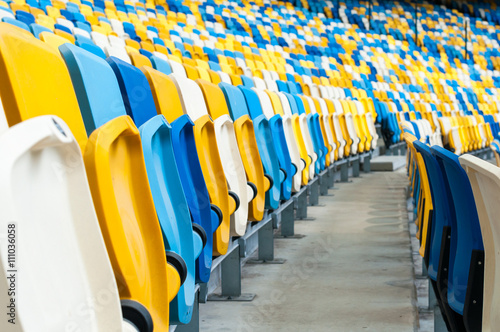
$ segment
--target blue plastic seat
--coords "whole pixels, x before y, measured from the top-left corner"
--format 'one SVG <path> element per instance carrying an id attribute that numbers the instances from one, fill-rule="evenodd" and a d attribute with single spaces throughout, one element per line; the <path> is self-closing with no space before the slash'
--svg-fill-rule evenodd
<path id="1" fill-rule="evenodd" d="M 297 168 L 292 162 L 285 135 L 282 116 L 278 114 L 271 115 L 271 114 L 265 116 L 268 119 L 272 134 L 274 147 L 277 154 L 281 172 L 280 173 L 281 193 L 280 197 L 282 200 L 286 200 L 290 198 L 292 190 L 293 178 Z M 259 91 L 255 88 L 251 89 L 258 94 L 261 93 L 268 102 L 268 106 L 272 108 L 271 100 L 270 100 L 265 91 Z M 259 97 L 262 106 L 263 100 Z M 273 109 L 272 113 L 274 113 Z"/>
<path id="2" fill-rule="evenodd" d="M 210 200 L 197 154 L 191 153 L 196 150 L 193 131 L 193 123 L 187 115 L 183 115 L 172 123 L 172 140 L 176 163 L 193 222 L 201 226 L 206 234 L 203 253 L 197 261 L 196 279 L 201 282 L 208 282 L 211 270 L 211 265 L 213 232 L 218 228 L 220 222 L 218 214 L 211 209 Z M 117 59 L 109 60 L 117 75 L 127 111 L 137 124 L 141 125 L 150 119 L 145 116 L 145 99 L 150 103 L 149 108 L 152 112 L 156 110 L 150 88 L 146 77 L 140 70 Z M 144 86 L 146 91 L 147 99 L 136 93 Z"/>
<path id="3" fill-rule="evenodd" d="M 266 208 L 271 209 L 276 209 L 279 207 L 280 199 L 280 190 L 281 186 L 280 175 L 280 168 L 278 156 L 274 144 L 272 133 L 269 122 L 263 113 L 258 95 L 251 89 L 240 85 L 239 88 L 245 97 L 248 114 L 252 118 L 258 146 L 265 173 L 270 175 L 273 180 L 273 184 L 270 189 L 266 193 Z"/>
<path id="4" fill-rule="evenodd" d="M 325 169 L 326 157 L 327 157 L 328 149 L 325 144 L 321 130 L 319 114 L 317 113 L 311 113 L 307 114 L 307 118 L 310 131 L 313 136 L 313 142 L 315 146 L 315 150 L 318 155 L 317 165 L 318 169 L 317 168 L 317 173 Z M 300 113 L 300 105 L 299 108 Z"/>
<path id="5" fill-rule="evenodd" d="M 153 68 L 165 74 L 166 75 L 168 75 L 172 73 L 172 69 L 169 63 L 161 58 L 160 58 L 157 56 L 153 55 L 154 56 L 150 57 L 150 60 L 153 66 Z"/>
<path id="6" fill-rule="evenodd" d="M 75 42 L 75 45 L 80 47 L 92 53 L 97 56 L 101 57 L 102 59 L 106 59 L 106 56 L 102 49 L 94 44 L 94 43 L 89 42 L 80 40 L 81 39 L 77 39 Z"/>
<path id="7" fill-rule="evenodd" d="M 44 26 L 34 23 L 30 25 L 30 27 L 31 31 L 36 38 L 39 38 L 39 34 L 42 32 L 48 32 L 52 33 L 52 31 L 48 28 Z"/>
<path id="8" fill-rule="evenodd" d="M 265 202 L 265 192 L 272 187 L 267 187 L 264 177 L 265 175 L 255 136 L 253 123 L 250 117 L 244 96 L 241 90 L 230 84 L 221 82 L 219 86 L 225 97 L 230 115 L 233 121 L 242 159 L 244 164 L 248 180 L 255 185 L 256 192 L 254 199 L 249 207 L 249 215 L 253 215 L 257 220 L 261 219 L 260 214 L 264 212 Z M 273 181 L 270 174 L 268 174 L 270 181 Z M 257 146 L 257 151 L 254 150 Z"/>
<path id="9" fill-rule="evenodd" d="M 141 87 L 141 110 L 143 114 L 134 120 L 138 123 L 144 123 L 141 134 L 144 138 L 142 142 L 146 165 L 150 186 L 165 242 L 165 250 L 177 253 L 185 260 L 187 266 L 188 274 L 186 279 L 175 299 L 171 302 L 170 319 L 173 323 L 186 323 L 190 321 L 194 302 L 195 264 L 195 256 L 201 252 L 202 246 L 202 238 L 194 232 L 188 208 L 176 169 L 169 127 L 162 115 L 156 115 L 155 105 L 146 81 L 146 85 Z M 127 109 L 137 101 L 129 99 L 126 107 L 115 73 L 106 61 L 82 49 L 68 43 L 60 46 L 60 50 L 65 60 L 72 79 L 87 133 L 91 133 L 94 129 L 98 128 L 116 117 L 127 115 Z M 111 57 L 108 61 L 116 63 L 120 60 Z"/>
<path id="10" fill-rule="evenodd" d="M 29 26 L 25 23 L 9 17 L 3 17 L 2 20 L 3 22 L 8 23 L 12 25 L 16 26 L 25 30 L 31 33 Z"/>
<path id="11" fill-rule="evenodd" d="M 451 234 L 448 281 L 448 303 L 453 310 L 464 317 L 464 323 L 468 331 L 481 331 L 484 264 L 484 250 L 479 222 L 474 198 L 468 177 L 458 160 L 458 156 L 451 152 L 438 146 L 433 146 L 431 150 L 448 182 L 447 182 L 453 203 L 452 205 L 455 212 L 455 218 L 451 219 Z"/>
<path id="12" fill-rule="evenodd" d="M 456 220 L 455 211 L 452 205 L 452 200 L 448 180 L 442 172 L 437 160 L 432 154 L 429 146 L 417 140 L 412 143 L 416 150 L 423 158 L 425 165 L 429 182 L 433 207 L 433 213 L 431 223 L 428 229 L 429 234 L 427 235 L 429 240 L 428 245 L 427 270 L 435 293 L 440 302 L 441 307 L 448 325 L 453 331 L 457 330 L 463 326 L 463 320 L 456 320 L 456 316 L 448 304 L 448 280 L 449 260 L 452 220 Z"/>

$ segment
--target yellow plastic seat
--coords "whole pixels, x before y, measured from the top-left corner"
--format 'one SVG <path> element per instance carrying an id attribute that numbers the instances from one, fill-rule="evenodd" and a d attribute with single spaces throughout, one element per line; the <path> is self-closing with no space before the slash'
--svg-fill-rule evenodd
<path id="1" fill-rule="evenodd" d="M 365 148 L 367 144 L 367 137 L 363 130 L 360 117 L 357 113 L 357 111 L 353 101 L 345 101 L 346 105 L 348 105 L 348 107 L 352 116 L 355 131 L 356 135 L 359 139 L 358 148 L 358 152 L 360 153 L 364 152 Z"/>
<path id="2" fill-rule="evenodd" d="M 57 29 L 55 29 L 54 31 L 54 35 L 55 34 L 62 37 L 68 41 L 66 42 L 69 42 L 73 44 L 75 43 L 75 37 L 71 34 L 67 32 Z"/>
<path id="3" fill-rule="evenodd" d="M 196 80 L 203 93 L 209 113 L 214 122 L 217 144 L 227 181 L 230 190 L 236 193 L 240 201 L 240 206 L 233 215 L 231 219 L 231 234 L 240 236 L 245 233 L 248 219 L 248 214 L 249 204 L 253 198 L 253 191 L 247 184 L 247 180 L 246 173 L 240 153 L 233 123 L 229 114 L 228 107 L 223 92 L 217 85 L 201 80 Z"/>
<path id="4" fill-rule="evenodd" d="M 183 66 L 186 72 L 187 77 L 192 80 L 195 80 L 200 78 L 198 72 L 196 68 L 188 64 L 184 63 Z"/>
<path id="5" fill-rule="evenodd" d="M 153 68 L 150 60 L 145 56 L 139 53 L 133 52 L 128 53 L 128 54 L 133 65 L 139 68 L 143 67 L 144 66 Z"/>
<path id="6" fill-rule="evenodd" d="M 344 157 L 347 157 L 351 155 L 352 147 L 355 143 L 352 136 L 349 131 L 347 125 L 345 116 L 344 112 L 344 108 L 343 104 L 341 100 L 334 100 L 335 107 L 336 111 L 338 114 L 338 118 L 340 129 L 342 133 L 342 136 L 345 142 L 343 154 Z"/>
<path id="7" fill-rule="evenodd" d="M 176 295 L 180 286 L 180 278 L 174 267 L 166 262 L 161 232 L 152 200 L 145 172 L 139 133 L 129 116 L 124 116 L 110 122 L 95 131 L 88 140 L 68 69 L 58 51 L 28 33 L 0 22 L 0 74 L 3 78 L 0 83 L 0 92 L 7 120 L 10 126 L 33 117 L 50 114 L 59 116 L 70 128 L 85 156 L 85 163 L 94 203 L 110 260 L 114 271 L 121 299 L 129 299 L 141 303 L 151 314 L 156 329 L 169 330 L 169 303 Z"/>
<path id="8" fill-rule="evenodd" d="M 339 133 L 335 123 L 335 108 L 333 102 L 329 99 L 324 99 L 326 104 L 327 109 L 329 114 L 328 119 L 328 126 L 330 126 L 330 129 L 333 135 L 333 140 L 335 144 L 335 148 L 333 152 L 334 154 L 334 160 L 336 161 L 340 159 L 341 158 L 339 153 L 342 147 L 343 137 L 342 139 L 341 132 Z"/>
<path id="9" fill-rule="evenodd" d="M 58 47 L 63 44 L 69 42 L 68 40 L 64 38 L 53 33 L 48 32 L 44 31 L 39 34 L 39 38 L 55 50 L 58 51 Z"/>
<path id="10" fill-rule="evenodd" d="M 227 109 L 227 115 L 231 116 L 237 140 L 238 146 L 245 170 L 249 185 L 254 189 L 253 198 L 249 205 L 248 219 L 251 221 L 258 221 L 262 219 L 264 215 L 265 203 L 265 193 L 270 187 L 270 183 L 264 175 L 264 171 L 254 132 L 253 122 L 248 114 L 248 111 L 244 112 L 239 107 L 246 107 L 244 96 L 240 90 L 228 83 L 222 83 L 218 86 L 224 93 L 226 99 Z"/>
<path id="11" fill-rule="evenodd" d="M 420 245 L 419 254 L 423 257 L 425 256 L 426 252 L 428 229 L 429 222 L 433 208 L 431 194 L 426 169 L 425 164 L 422 156 L 416 150 L 413 145 L 413 142 L 418 138 L 406 132 L 403 135 L 406 142 L 411 151 L 412 155 L 415 160 L 417 169 L 419 174 L 420 184 L 420 192 L 418 206 L 419 206 L 416 221 L 418 228 L 417 237 L 420 241 Z"/>

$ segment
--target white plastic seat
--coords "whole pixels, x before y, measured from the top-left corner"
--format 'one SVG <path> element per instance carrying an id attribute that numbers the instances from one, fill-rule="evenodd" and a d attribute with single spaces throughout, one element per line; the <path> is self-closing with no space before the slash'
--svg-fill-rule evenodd
<path id="1" fill-rule="evenodd" d="M 111 26 L 113 30 L 119 37 L 124 38 L 127 36 L 127 35 L 124 30 L 122 22 L 116 19 L 109 19 L 110 23 Z"/>
<path id="2" fill-rule="evenodd" d="M 72 32 L 74 28 L 75 27 L 73 23 L 73 22 L 70 21 L 66 19 L 60 18 L 56 18 L 56 23 L 68 28 L 68 30 L 69 28 Z"/>
<path id="3" fill-rule="evenodd" d="M 214 116 L 214 110 L 210 111 L 213 120 L 217 145 L 228 185 L 229 189 L 235 193 L 239 197 L 240 205 L 231 216 L 231 236 L 241 236 L 245 234 L 248 220 L 249 204 L 253 198 L 253 189 L 247 183 L 247 179 L 244 166 L 241 157 L 235 133 L 233 122 L 227 110 L 227 104 L 217 106 L 225 108 L 225 113 L 218 116 Z M 217 87 L 218 98 L 221 102 L 225 102 L 225 98 L 222 91 Z"/>
<path id="4" fill-rule="evenodd" d="M 355 128 L 354 121 L 353 117 L 351 113 L 346 113 L 344 114 L 346 123 L 347 130 L 353 142 L 351 146 L 351 155 L 353 155 L 357 154 L 358 147 L 360 140 L 360 139 L 357 135 Z"/>
<path id="5" fill-rule="evenodd" d="M 500 204 L 498 204 L 498 196 L 500 192 L 500 169 L 496 166 L 471 155 L 464 155 L 459 158 L 460 163 L 467 173 L 473 192 L 479 219 L 484 248 L 485 259 L 484 270 L 483 315 L 482 318 L 482 332 L 489 332 L 495 331 L 500 324 L 500 288 L 500 225 L 497 218 L 500 214 Z"/>
<path id="6" fill-rule="evenodd" d="M 254 84 L 256 89 L 262 91 L 266 89 L 268 89 L 267 88 L 266 84 L 264 80 L 258 77 L 254 76 L 253 78 Z"/>
<path id="7" fill-rule="evenodd" d="M 221 80 L 221 82 L 228 83 L 228 84 L 232 84 L 231 79 L 229 75 L 229 74 L 226 73 L 221 71 L 217 71 L 217 73 L 219 76 Z"/>
<path id="8" fill-rule="evenodd" d="M 105 54 L 109 57 L 113 56 L 117 58 L 130 64 L 132 64 L 131 60 L 125 48 L 124 47 L 114 46 L 105 46 L 104 49 Z"/>
<path id="9" fill-rule="evenodd" d="M 453 127 L 450 131 L 449 136 L 453 143 L 455 151 L 453 152 L 457 155 L 461 155 L 463 151 L 462 150 L 462 144 L 459 132 L 459 128 L 457 127 Z"/>
<path id="10" fill-rule="evenodd" d="M 279 90 L 275 80 L 274 80 L 269 72 L 265 70 L 262 70 L 263 78 L 264 76 L 264 81 L 268 90 L 274 92 L 278 92 Z"/>
<path id="11" fill-rule="evenodd" d="M 301 181 L 302 171 L 305 167 L 305 163 L 301 160 L 300 153 L 295 136 L 293 128 L 292 119 L 292 113 L 289 102 L 286 96 L 283 93 L 279 92 L 276 94 L 279 96 L 284 113 L 282 117 L 285 136 L 291 159 L 293 164 L 297 167 L 297 173 L 293 176 L 292 189 L 295 192 L 300 191 L 301 185 Z"/>
<path id="12" fill-rule="evenodd" d="M 169 63 L 172 70 L 172 73 L 176 75 L 177 77 L 186 78 L 187 78 L 187 75 L 183 65 L 175 61 L 169 60 L 168 63 Z"/>
<path id="13" fill-rule="evenodd" d="M 83 29 L 75 27 L 74 29 L 73 27 L 73 33 L 75 36 L 79 35 L 90 39 L 91 37 L 90 33 L 87 31 Z"/>
<path id="14" fill-rule="evenodd" d="M 343 109 L 339 100 L 335 99 L 331 101 L 334 103 L 335 111 L 334 115 L 332 119 L 337 140 L 340 144 L 338 151 L 338 158 L 340 159 L 344 157 L 344 149 L 347 143 L 343 136 L 339 118 L 339 115 L 343 113 Z"/>
<path id="15" fill-rule="evenodd" d="M 149 39 L 152 40 L 155 38 L 158 38 L 158 34 L 156 32 L 149 30 L 147 30 L 146 33 Z"/>
<path id="16" fill-rule="evenodd" d="M 109 35 L 108 37 L 109 43 L 111 46 L 124 47 L 126 46 L 126 44 L 124 40 L 118 37 L 113 35 Z"/>
<path id="17" fill-rule="evenodd" d="M 478 129 L 481 139 L 481 148 L 484 148 L 486 145 L 487 141 L 487 137 L 484 126 L 486 125 L 483 123 L 478 123 L 477 125 Z"/>
<path id="18" fill-rule="evenodd" d="M 0 10 L 0 20 L 4 18 L 10 18 L 15 20 L 16 18 L 11 12 L 3 11 L 5 10 Z"/>
<path id="19" fill-rule="evenodd" d="M 24 331 L 64 331 L 71 327 L 89 331 L 121 331 L 122 319 L 118 290 L 94 208 L 80 148 L 66 124 L 56 116 L 42 116 L 22 122 L 0 135 L 0 228 L 7 238 L 7 230 L 14 224 L 16 252 L 15 262 L 8 260 L 7 242 L 0 246 L 2 273 L 19 269 L 16 282 L 18 286 L 16 290 L 17 324 Z M 0 324 L 1 331 L 11 331 L 10 325 L 5 317 Z M 7 292 L 1 292 L 2 303 L 8 303 L 9 299 Z M 126 331 L 131 331 L 129 324 Z"/>
<path id="20" fill-rule="evenodd" d="M 90 33 L 92 39 L 97 46 L 104 50 L 105 48 L 110 46 L 109 40 L 108 39 L 105 35 L 95 31 L 93 31 Z"/>
<path id="21" fill-rule="evenodd" d="M 448 143 L 449 145 L 449 138 L 448 140 L 449 134 L 452 128 L 449 118 L 443 117 L 439 117 L 438 120 L 440 124 L 441 132 L 443 139 L 443 144 L 447 145 Z"/>

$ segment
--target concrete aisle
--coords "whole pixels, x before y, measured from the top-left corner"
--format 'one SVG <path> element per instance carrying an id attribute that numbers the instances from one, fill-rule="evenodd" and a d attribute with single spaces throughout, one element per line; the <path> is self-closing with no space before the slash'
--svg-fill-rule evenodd
<path id="1" fill-rule="evenodd" d="M 244 265 L 243 270 L 242 291 L 258 294 L 253 302 L 210 302 L 200 305 L 200 323 L 202 331 L 395 331 L 414 331 L 416 327 L 415 295 L 405 193 L 407 181 L 404 169 L 396 172 L 382 172 L 366 174 L 350 183 L 335 184 L 335 189 L 330 189 L 330 196 L 320 197 L 320 206 L 308 208 L 308 217 L 317 218 L 313 220 L 296 221 L 295 233 L 307 235 L 301 239 L 275 239 L 275 257 L 287 259 L 284 265 Z"/>

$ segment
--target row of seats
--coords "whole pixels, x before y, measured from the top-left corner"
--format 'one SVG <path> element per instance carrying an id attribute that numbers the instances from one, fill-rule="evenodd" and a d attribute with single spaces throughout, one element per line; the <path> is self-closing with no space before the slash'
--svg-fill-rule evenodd
<path id="1" fill-rule="evenodd" d="M 33 212 L 41 222 L 50 219 L 56 224 L 71 220 L 69 228 L 74 235 L 58 245 L 72 247 L 57 262 L 81 277 L 72 280 L 81 293 L 70 300 L 93 297 L 95 284 L 81 288 L 79 284 L 98 277 L 100 283 L 111 282 L 109 276 L 114 274 L 117 282 L 109 288 L 115 299 L 108 318 L 88 313 L 77 325 L 102 327 L 117 326 L 118 298 L 122 300 L 123 313 L 134 312 L 125 317 L 124 329 L 132 322 L 140 331 L 154 327 L 163 331 L 171 324 L 187 324 L 192 316 L 196 282 L 207 282 L 210 275 L 212 255 L 225 255 L 231 236 L 244 236 L 248 222 L 261 220 L 265 209 L 275 209 L 316 175 L 337 160 L 373 149 L 376 145 L 376 133 L 373 121 L 364 116 L 362 102 L 326 99 L 285 92 L 276 92 L 246 84 L 238 86 L 212 78 L 187 75 L 189 67 L 176 72 L 174 62 L 160 56 L 143 57 L 137 52 L 138 61 L 126 61 L 111 55 L 106 59 L 51 32 L 42 31 L 38 39 L 21 27 L 3 23 L 0 27 L 1 58 L 4 65 L 0 90 L 3 108 L 1 122 L 3 147 L 14 145 L 20 135 L 28 135 L 34 126 L 44 128 L 29 144 L 11 149 L 12 163 L 5 163 L 6 201 L 36 207 L 28 211 L 15 204 L 4 207 L 15 217 L 2 219 L 29 222 Z M 77 231 L 83 221 L 79 215 L 89 217 L 93 226 L 86 232 L 94 232 L 100 228 L 102 235 L 94 234 L 95 249 L 109 253 L 109 261 L 103 260 L 100 266 L 90 264 L 87 247 Z M 24 168 L 44 170 L 31 175 L 31 182 L 19 176 L 22 186 L 9 184 L 15 169 Z M 52 309 L 62 313 L 77 306 L 55 298 Z M 40 242 L 40 229 L 33 230 L 30 236 L 39 240 L 42 256 L 53 248 Z M 45 185 L 58 179 L 61 183 L 46 196 Z M 64 322 L 64 318 L 57 317 L 46 325 L 49 330 Z M 27 251 L 19 261 L 30 262 L 36 258 Z M 39 321 L 25 316 L 27 330 Z M 33 264 L 31 275 L 39 275 L 41 266 Z M 348 109 L 354 113 L 339 114 L 336 107 Z M 96 215 L 81 212 L 93 205 Z M 101 268 L 107 268 L 108 274 L 94 275 Z M 84 267 L 76 257 L 88 262 Z M 49 295 L 39 292 L 39 300 Z M 23 189 L 11 194 L 12 187 Z M 78 203 L 80 195 L 86 204 Z"/>
<path id="2" fill-rule="evenodd" d="M 480 59 L 486 55 L 480 47 L 473 50 L 479 64 L 466 63 L 445 41 L 446 48 L 418 47 L 396 29 L 399 18 L 390 23 L 391 35 L 360 30 L 357 7 L 343 4 L 340 19 L 297 9 L 289 3 L 271 2 L 169 1 L 161 4 L 150 1 L 99 1 L 18 0 L 0 2 L 0 68 L 1 74 L 0 151 L 4 151 L 2 192 L 3 230 L 14 220 L 40 249 L 37 253 L 21 250 L 20 260 L 31 270 L 22 272 L 36 277 L 44 271 L 59 271 L 67 288 L 76 290 L 74 295 L 55 297 L 47 293 L 54 288 L 32 283 L 30 294 L 38 294 L 35 303 L 53 299 L 46 307 L 60 315 L 47 318 L 44 310 L 21 310 L 37 317 L 24 316 L 23 328 L 55 331 L 81 302 L 94 309 L 104 288 L 110 300 L 106 310 L 78 316 L 73 323 L 85 330 L 106 330 L 122 325 L 124 330 L 167 330 L 170 324 L 188 324 L 193 312 L 196 283 L 208 283 L 213 257 L 226 254 L 232 237 L 244 236 L 251 222 L 262 220 L 266 209 L 272 211 L 334 162 L 377 149 L 378 136 L 374 123 L 380 123 L 385 144 L 390 146 L 403 140 L 403 120 L 408 121 L 420 140 L 452 148 L 456 154 L 483 148 L 497 138 L 499 102 L 494 64 Z M 62 228 L 71 236 L 46 244 L 51 228 L 23 226 L 34 220 Z M 68 248 L 47 266 L 41 264 L 57 248 Z M 407 14 L 409 7 L 396 5 L 397 13 Z M 384 4 L 379 4 L 375 11 L 388 13 Z M 454 13 L 444 26 L 456 22 Z M 491 37 L 481 47 L 490 47 Z M 6 271 L 9 260 L 1 260 Z"/>
<path id="3" fill-rule="evenodd" d="M 482 86 L 470 88 L 463 84 L 469 74 L 466 63 L 462 71 L 462 63 L 450 63 L 450 68 L 432 58 L 397 53 L 388 58 L 386 53 L 373 52 L 376 41 L 372 46 L 365 33 L 357 33 L 355 40 L 360 54 L 345 54 L 345 50 L 352 39 L 345 40 L 343 35 L 335 37 L 336 48 L 343 47 L 342 53 L 331 56 L 306 54 L 292 47 L 293 42 L 287 42 L 285 46 L 274 44 L 267 29 L 264 35 L 251 29 L 251 37 L 237 29 L 232 22 L 233 17 L 221 6 L 209 3 L 196 7 L 179 6 L 174 2 L 163 7 L 153 8 L 147 6 L 149 17 L 136 14 L 143 5 L 132 8 L 112 5 L 108 2 L 109 7 L 103 12 L 110 17 L 103 17 L 99 7 L 94 8 L 110 41 L 97 26 L 89 24 L 95 29 L 84 37 L 78 29 L 73 38 L 49 25 L 52 30 L 90 48 L 92 41 L 109 55 L 109 51 L 127 61 L 131 61 L 128 53 L 142 52 L 147 55 L 157 52 L 170 57 L 174 61 L 196 66 L 207 61 L 204 69 L 218 70 L 226 81 L 241 80 L 233 75 L 244 74 L 243 81 L 247 75 L 262 77 L 269 88 L 283 90 L 288 88 L 282 83 L 294 83 L 299 91 L 310 95 L 319 89 L 322 96 L 336 96 L 342 98 L 359 98 L 360 88 L 375 105 L 371 108 L 378 113 L 377 120 L 383 124 L 387 146 L 402 139 L 391 125 L 391 121 L 383 121 L 378 103 L 395 101 L 395 105 L 387 105 L 391 113 L 414 109 L 411 99 L 432 101 L 427 108 L 443 112 L 471 112 L 476 109 L 493 112 L 499 108 L 495 93 L 490 101 L 491 94 L 496 92 Z M 285 25 L 279 20 L 266 20 L 260 11 L 252 9 L 251 13 L 262 19 L 265 26 L 279 26 L 284 39 L 304 40 L 307 46 L 318 42 L 306 37 L 321 37 L 324 43 L 329 37 L 320 31 L 328 32 L 328 26 L 337 28 L 331 32 L 343 32 L 336 22 L 330 22 L 320 15 L 314 18 L 315 29 L 304 30 L 302 34 L 293 33 L 291 38 L 283 29 L 290 30 L 290 25 Z M 401 71 L 410 64 L 418 66 L 416 60 L 429 65 L 418 69 L 427 72 L 423 80 L 419 72 Z M 185 25 L 185 16 L 197 24 L 196 29 Z M 281 10 L 293 19 L 293 10 L 289 8 Z M 347 22 L 341 24 L 341 28 L 349 28 L 347 37 L 352 29 Z M 141 37 L 134 30 L 150 32 Z M 458 69 L 449 76 L 445 75 L 447 69 L 453 70 Z M 242 13 L 238 18 L 238 22 L 243 22 L 249 17 L 241 18 Z M 396 50 L 402 50 L 408 48 L 398 44 Z M 70 20 L 67 24 L 69 31 L 74 24 Z M 56 20 L 68 20 L 53 14 Z M 471 76 L 477 80 L 479 72 Z M 297 20 L 303 20 L 299 11 Z M 200 26 L 200 20 L 204 20 L 204 26 Z M 418 101 L 414 107 L 422 107 Z M 210 20 L 214 13 L 217 19 Z M 322 93 L 328 87 L 330 92 Z M 125 41 L 115 36 L 125 37 Z M 407 8 L 402 6 L 404 14 Z M 268 6 L 264 12 L 269 13 Z M 264 43 L 269 40 L 271 45 Z"/>
<path id="4" fill-rule="evenodd" d="M 408 146 L 408 171 L 410 186 L 416 209 L 417 238 L 420 242 L 420 252 L 427 270 L 432 289 L 436 296 L 444 320 L 449 331 L 495 331 L 498 324 L 498 312 L 500 308 L 496 292 L 499 276 L 496 268 L 498 257 L 498 233 L 495 216 L 498 212 L 496 197 L 500 189 L 500 168 L 469 154 L 458 156 L 440 146 L 418 138 L 416 133 L 420 130 L 415 123 L 404 123 L 404 139 Z M 498 149 L 497 139 L 491 145 L 492 149 Z"/>
<path id="5" fill-rule="evenodd" d="M 477 80 L 482 72 L 474 67 L 469 69 L 478 73 L 470 75 L 468 65 L 445 61 L 439 62 L 420 53 L 418 48 L 413 51 L 418 56 L 407 54 L 406 49 L 411 45 L 397 44 L 395 48 L 380 48 L 385 36 L 368 36 L 363 32 L 354 31 L 354 41 L 349 36 L 353 27 L 348 23 L 332 22 L 320 15 L 314 17 L 294 10 L 289 7 L 264 6 L 266 14 L 270 14 L 270 20 L 262 16 L 262 11 L 245 5 L 242 13 L 229 15 L 228 9 L 216 4 L 208 3 L 196 6 L 190 4 L 181 6 L 173 2 L 163 6 L 142 5 L 117 5 L 106 1 L 103 8 L 101 4 L 90 7 L 94 11 L 88 12 L 89 4 L 81 5 L 85 10 L 71 6 L 71 13 L 84 11 L 90 17 L 98 17 L 97 25 L 87 21 L 90 31 L 83 32 L 74 27 L 79 21 L 62 9 L 65 16 L 60 14 L 61 3 L 56 3 L 59 13 L 51 11 L 52 19 L 65 24 L 66 31 L 56 28 L 54 22 L 44 27 L 102 55 L 96 45 L 107 55 L 112 54 L 127 62 L 139 58 L 135 53 L 164 55 L 174 62 L 172 70 L 183 71 L 176 63 L 197 67 L 198 73 L 189 70 L 187 75 L 208 77 L 215 69 L 225 82 L 246 83 L 246 76 L 256 76 L 263 79 L 263 86 L 276 91 L 296 90 L 307 95 L 320 95 L 325 98 L 368 98 L 368 108 L 377 121 L 382 123 L 388 146 L 401 140 L 401 131 L 395 130 L 393 121 L 385 121 L 382 108 L 389 109 L 389 117 L 414 108 L 411 100 L 425 100 L 429 109 L 445 112 L 471 112 L 476 109 L 487 112 L 495 112 L 499 109 L 496 91 L 477 81 L 471 89 L 462 83 L 469 76 Z M 255 16 L 255 27 L 259 22 L 268 27 L 279 27 L 281 38 L 291 39 L 282 46 L 271 38 L 269 29 L 250 29 L 251 35 L 244 29 L 244 34 L 234 22 L 236 15 L 239 23 L 248 20 L 249 13 Z M 309 24 L 313 21 L 314 28 L 295 33 L 290 33 L 291 25 L 283 23 L 271 8 L 298 22 L 305 21 Z M 339 54 L 308 52 L 291 46 L 297 40 L 302 47 L 313 46 L 321 41 L 322 45 L 339 49 Z M 187 18 L 196 24 L 196 29 L 185 24 Z M 345 52 L 353 47 L 357 49 L 353 56 Z M 328 36 L 329 29 L 336 34 L 334 39 Z M 454 70 L 451 75 L 445 74 L 447 69 Z M 147 15 L 139 14 L 147 7 Z M 411 72 L 412 65 L 420 71 Z M 35 25 L 36 34 L 42 31 Z M 423 107 L 418 101 L 414 107 Z M 427 66 L 418 66 L 419 62 Z"/>

